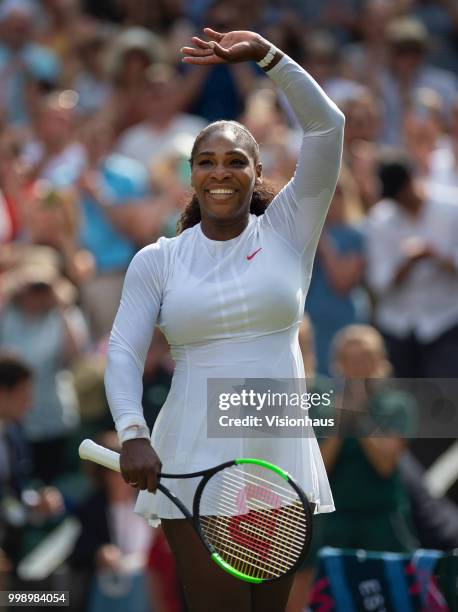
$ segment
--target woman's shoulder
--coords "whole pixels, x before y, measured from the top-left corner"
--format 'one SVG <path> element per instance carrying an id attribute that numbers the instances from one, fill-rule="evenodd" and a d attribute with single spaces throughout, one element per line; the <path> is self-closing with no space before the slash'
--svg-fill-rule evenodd
<path id="1" fill-rule="evenodd" d="M 154 243 L 147 245 L 137 252 L 131 263 L 131 267 L 152 264 L 152 265 L 165 263 L 175 256 L 178 251 L 185 247 L 195 235 L 196 231 L 196 225 L 184 231 L 177 236 L 173 237 L 160 236 Z"/>

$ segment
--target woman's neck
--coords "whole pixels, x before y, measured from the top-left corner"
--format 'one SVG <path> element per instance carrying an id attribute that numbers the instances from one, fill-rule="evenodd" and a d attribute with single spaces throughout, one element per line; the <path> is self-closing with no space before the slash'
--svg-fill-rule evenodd
<path id="1" fill-rule="evenodd" d="M 220 223 L 207 219 L 201 219 L 201 229 L 205 236 L 211 240 L 222 241 L 230 240 L 240 235 L 248 225 L 249 221 L 249 217 L 244 217 L 244 218 L 229 222 Z"/>

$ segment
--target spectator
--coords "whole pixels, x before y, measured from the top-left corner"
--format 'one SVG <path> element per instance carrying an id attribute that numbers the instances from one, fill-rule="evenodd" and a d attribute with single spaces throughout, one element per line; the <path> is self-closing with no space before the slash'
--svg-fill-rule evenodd
<path id="1" fill-rule="evenodd" d="M 383 199 L 370 210 L 366 236 L 368 260 L 367 281 L 376 298 L 375 322 L 384 335 L 395 376 L 408 378 L 425 377 L 458 377 L 458 267 L 457 258 L 458 236 L 458 206 L 448 203 L 432 202 L 425 197 L 415 179 L 410 163 L 404 159 L 396 157 L 383 163 L 380 170 Z"/>
<path id="2" fill-rule="evenodd" d="M 452 103 L 450 119 L 447 132 L 443 134 L 431 156 L 430 161 L 428 180 L 431 184 L 431 188 L 436 192 L 442 193 L 445 191 L 454 202 L 458 202 L 458 91 Z"/>
<path id="3" fill-rule="evenodd" d="M 60 275 L 55 253 L 46 247 L 25 247 L 18 265 L 3 276 L 3 286 L 7 299 L 0 317 L 0 345 L 14 351 L 23 358 L 32 370 L 34 375 L 33 403 L 24 420 L 24 432 L 32 448 L 34 476 L 49 484 L 66 470 L 65 452 L 67 436 L 77 427 L 79 420 L 76 398 L 70 374 L 65 368 L 80 354 L 86 340 L 86 331 L 81 313 L 74 305 L 75 292 L 73 286 Z"/>
<path id="4" fill-rule="evenodd" d="M 85 163 L 85 152 L 83 146 L 77 141 L 75 131 L 75 109 L 77 102 L 77 93 L 71 90 L 66 90 L 48 95 L 40 101 L 34 123 L 36 139 L 26 145 L 23 154 L 23 161 L 28 166 L 31 179 L 44 178 L 61 188 L 71 186 L 79 176 Z"/>
<path id="5" fill-rule="evenodd" d="M 80 248 L 78 238 L 78 214 L 75 190 L 70 188 L 56 189 L 48 180 L 38 180 L 22 196 L 24 210 L 23 215 L 24 229 L 21 237 L 23 242 L 50 247 L 59 254 L 60 266 L 65 275 L 78 286 L 92 273 L 93 263 L 90 253 Z"/>
<path id="6" fill-rule="evenodd" d="M 109 54 L 108 70 L 111 75 L 113 87 L 113 94 L 108 113 L 112 113 L 116 131 L 118 135 L 133 126 L 145 120 L 147 116 L 147 110 L 145 106 L 143 93 L 148 81 L 147 74 L 148 70 L 154 63 L 164 61 L 164 48 L 161 40 L 145 28 L 137 27 L 132 27 L 120 33 L 114 42 Z"/>
<path id="7" fill-rule="evenodd" d="M 112 93 L 112 88 L 107 76 L 103 61 L 108 41 L 108 34 L 100 24 L 89 22 L 84 30 L 80 34 L 75 51 L 79 61 L 79 68 L 71 86 L 78 95 L 77 111 L 84 117 L 90 117 L 99 111 L 106 108 Z"/>
<path id="8" fill-rule="evenodd" d="M 179 112 L 176 102 L 176 95 L 179 91 L 180 85 L 180 79 L 173 69 L 164 64 L 155 64 L 148 72 L 148 80 L 146 88 L 143 94 L 143 102 L 148 110 L 148 118 L 142 122 L 125 131 L 121 136 L 117 144 L 117 151 L 140 162 L 147 168 L 156 162 L 167 152 L 176 136 L 183 134 L 195 137 L 205 125 L 205 121 L 199 117 Z"/>
<path id="9" fill-rule="evenodd" d="M 286 100 L 279 93 L 267 88 L 259 88 L 251 93 L 247 98 L 245 112 L 242 118 L 243 123 L 253 134 L 258 141 L 262 142 L 261 157 L 264 172 L 276 189 L 281 189 L 293 176 L 301 140 L 301 131 L 295 121 L 290 122 L 290 107 L 283 106 Z M 295 125 L 298 129 L 291 129 L 285 120 L 286 116 L 289 123 Z"/>
<path id="10" fill-rule="evenodd" d="M 189 80 L 185 81 L 186 87 L 186 96 L 182 98 L 182 104 L 190 113 L 201 117 L 210 122 L 222 119 L 237 120 L 244 110 L 245 98 L 254 87 L 259 73 L 250 66 L 239 64 L 223 64 L 221 65 L 203 67 L 199 65 L 199 71 L 191 68 L 186 74 Z M 242 30 L 247 29 L 246 16 L 249 9 L 242 3 L 232 0 L 213 0 L 207 3 L 201 21 L 208 27 L 221 31 Z"/>
<path id="11" fill-rule="evenodd" d="M 315 2 L 312 0 L 293 0 L 293 6 L 296 6 L 304 21 L 315 28 L 325 28 L 330 29 L 336 38 L 342 42 L 348 40 L 356 29 L 358 21 L 358 15 L 361 9 L 363 3 L 359 0 L 325 0 L 322 2 Z"/>
<path id="12" fill-rule="evenodd" d="M 341 77 L 341 57 L 337 43 L 329 32 L 316 30 L 306 36 L 305 47 L 304 67 L 323 88 L 330 97 L 337 103 L 353 95 L 361 89 L 361 86 L 353 80 Z"/>
<path id="13" fill-rule="evenodd" d="M 37 5 L 30 0 L 4 0 L 0 7 L 0 78 L 1 92 L 0 111 L 6 118 L 9 123 L 20 124 L 26 123 L 29 119 L 29 112 L 27 97 L 32 92 L 28 91 L 30 83 L 41 83 L 45 88 L 53 87 L 57 84 L 60 73 L 60 64 L 55 54 L 44 47 L 31 42 L 33 38 L 33 30 L 38 10 Z"/>
<path id="14" fill-rule="evenodd" d="M 403 144 L 408 156 L 414 163 L 417 176 L 428 179 L 431 168 L 433 154 L 438 147 L 442 129 L 442 101 L 433 90 L 424 88 L 417 91 L 411 108 L 404 113 L 403 122 Z"/>
<path id="15" fill-rule="evenodd" d="M 432 57 L 434 64 L 456 73 L 458 70 L 458 63 L 456 51 L 456 26 L 458 15 L 458 9 L 456 3 L 447 1 L 443 2 L 438 2 L 434 0 L 417 0 L 413 5 L 413 12 L 416 17 L 420 19 L 431 34 L 433 42 Z"/>
<path id="16" fill-rule="evenodd" d="M 379 91 L 384 103 L 384 126 L 382 138 L 383 142 L 392 145 L 399 145 L 402 132 L 402 122 L 403 114 L 411 105 L 415 90 L 426 87 L 436 92 L 444 103 L 446 116 L 450 113 L 450 103 L 456 95 L 458 87 L 458 80 L 454 74 L 442 69 L 431 66 L 427 61 L 427 53 L 430 42 L 427 31 L 417 19 L 410 17 L 403 17 L 392 22 L 387 31 L 387 38 L 389 45 L 389 61 L 386 69 L 380 74 Z"/>
<path id="17" fill-rule="evenodd" d="M 35 491 L 29 488 L 27 481 L 31 474 L 32 466 L 26 442 L 22 432 L 21 423 L 32 403 L 32 370 L 21 360 L 14 355 L 2 351 L 0 355 L 0 556 L 4 565 L 9 557 L 13 564 L 8 566 L 11 570 L 18 561 L 22 550 L 21 544 L 25 526 L 31 521 L 36 523 L 61 513 L 63 509 L 63 501 L 58 489 L 49 487 Z M 0 579 L 3 570 L 0 565 Z"/>
<path id="18" fill-rule="evenodd" d="M 149 190 L 148 175 L 141 163 L 112 151 L 115 136 L 114 129 L 110 123 L 100 118 L 95 118 L 86 125 L 83 136 L 87 153 L 87 164 L 78 181 L 81 222 L 79 233 L 80 244 L 91 253 L 95 262 L 95 274 L 82 285 L 82 301 L 90 322 L 93 340 L 98 341 L 110 331 L 121 293 L 125 272 L 138 247 L 150 242 L 155 238 L 163 220 L 168 213 L 160 201 L 153 202 L 145 200 Z"/>
<path id="19" fill-rule="evenodd" d="M 18 161 L 19 157 L 19 145 L 17 137 L 12 130 L 0 135 L 0 244 L 6 243 L 17 238 L 20 233 L 23 220 L 22 197 L 23 178 L 20 170 Z"/>
<path id="20" fill-rule="evenodd" d="M 79 2 L 75 0 L 42 0 L 41 5 L 42 12 L 40 22 L 38 25 L 36 37 L 39 42 L 54 53 L 61 61 L 64 69 L 62 76 L 64 80 L 62 84 L 68 85 L 75 69 L 75 53 L 77 49 L 76 41 L 75 37 L 79 24 L 80 17 L 79 12 Z"/>
<path id="21" fill-rule="evenodd" d="M 319 243 L 305 308 L 310 317 L 314 331 L 317 362 L 317 369 L 320 374 L 328 374 L 330 365 L 330 348 L 332 339 L 339 329 L 347 325 L 368 319 L 367 305 L 361 285 L 364 271 L 363 242 L 363 235 L 356 225 L 362 218 L 362 208 L 354 182 L 349 174 L 342 172 L 338 182 Z"/>
<path id="22" fill-rule="evenodd" d="M 380 135 L 381 123 L 381 109 L 378 100 L 367 87 L 360 86 L 339 101 L 340 108 L 344 112 L 346 119 L 346 124 L 344 144 L 344 160 L 356 183 L 363 206 L 366 211 L 377 201 L 379 188 L 377 172 L 378 152 L 378 146 L 377 141 Z"/>
<path id="23" fill-rule="evenodd" d="M 410 508 L 407 493 L 402 485 L 399 468 L 400 458 L 405 448 L 405 441 L 401 438 L 412 433 L 415 418 L 413 400 L 406 394 L 375 383 L 375 379 L 383 379 L 390 373 L 390 365 L 386 358 L 382 337 L 374 328 L 364 325 L 351 325 L 342 329 L 334 338 L 332 355 L 334 371 L 345 380 L 342 413 L 337 415 L 340 435 L 323 439 L 320 446 L 333 487 L 333 493 L 337 510 L 334 516 L 322 523 L 322 533 L 318 535 L 318 543 L 343 548 L 361 548 L 369 550 L 402 551 L 412 550 L 416 542 L 411 525 Z"/>
<path id="24" fill-rule="evenodd" d="M 371 90 L 374 95 L 378 95 L 378 76 L 387 64 L 388 51 L 386 41 L 386 30 L 396 13 L 396 8 L 393 0 L 368 0 L 362 4 L 359 20 L 359 31 L 361 40 L 344 45 L 341 50 L 343 69 L 343 74 L 348 78 L 364 84 Z"/>
<path id="25" fill-rule="evenodd" d="M 343 97 L 339 102 L 346 118 L 345 149 L 345 156 L 351 158 L 354 148 L 360 141 L 372 143 L 376 142 L 380 133 L 380 109 L 376 99 L 368 88 L 361 86 L 357 86 L 347 97 Z"/>
<path id="26" fill-rule="evenodd" d="M 390 365 L 387 361 L 382 336 L 373 328 L 366 325 L 349 325 L 338 332 L 332 344 L 332 370 L 342 382 L 343 392 L 336 401 L 331 413 L 322 405 L 313 416 L 335 416 L 339 427 L 321 439 L 320 446 L 333 489 L 336 512 L 328 518 L 315 517 L 312 549 L 303 568 L 297 574 L 286 612 L 302 612 L 309 598 L 317 552 L 322 546 L 398 552 L 412 550 L 417 543 L 412 521 L 408 493 L 401 475 L 400 461 L 405 448 L 403 436 L 411 434 L 414 418 L 414 405 L 412 399 L 403 392 L 385 389 L 383 383 L 375 385 L 373 379 L 380 381 L 390 374 Z M 378 427 L 378 434 L 371 435 Z"/>
<path id="27" fill-rule="evenodd" d="M 186 204 L 191 186 L 191 169 L 189 161 L 192 149 L 193 139 L 189 134 L 183 133 L 175 135 L 165 153 L 149 166 L 150 179 L 154 196 L 154 206 L 158 211 L 163 208 L 162 223 L 156 234 L 168 237 L 176 236 L 177 224 Z"/>

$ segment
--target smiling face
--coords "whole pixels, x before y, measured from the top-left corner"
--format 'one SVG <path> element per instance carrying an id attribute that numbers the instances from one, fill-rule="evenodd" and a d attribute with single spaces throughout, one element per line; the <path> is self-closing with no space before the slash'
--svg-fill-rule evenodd
<path id="1" fill-rule="evenodd" d="M 203 226 L 207 228 L 213 226 L 234 226 L 240 224 L 246 224 L 249 214 L 251 199 L 256 182 L 261 176 L 261 165 L 258 160 L 254 146 L 250 146 L 248 135 L 244 137 L 229 127 L 222 127 L 212 131 L 201 139 L 197 146 L 192 158 L 192 172 L 191 181 L 199 202 Z"/>

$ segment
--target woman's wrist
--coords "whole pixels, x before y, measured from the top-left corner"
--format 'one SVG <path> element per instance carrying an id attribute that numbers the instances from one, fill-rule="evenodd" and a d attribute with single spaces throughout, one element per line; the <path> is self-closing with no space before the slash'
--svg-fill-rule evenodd
<path id="1" fill-rule="evenodd" d="M 145 423 L 145 425 L 132 425 L 125 428 L 118 432 L 118 436 L 121 444 L 123 444 L 128 441 L 136 439 L 150 439 L 150 433 L 148 428 Z"/>
<path id="2" fill-rule="evenodd" d="M 263 69 L 267 70 L 270 66 L 277 52 L 277 48 L 273 44 L 269 44 L 269 48 L 267 50 L 263 55 L 261 59 L 257 60 L 257 64 Z"/>
<path id="3" fill-rule="evenodd" d="M 275 66 L 281 58 L 283 54 L 276 46 L 269 41 L 260 36 L 256 40 L 258 48 L 255 59 L 256 63 L 266 72 Z"/>

